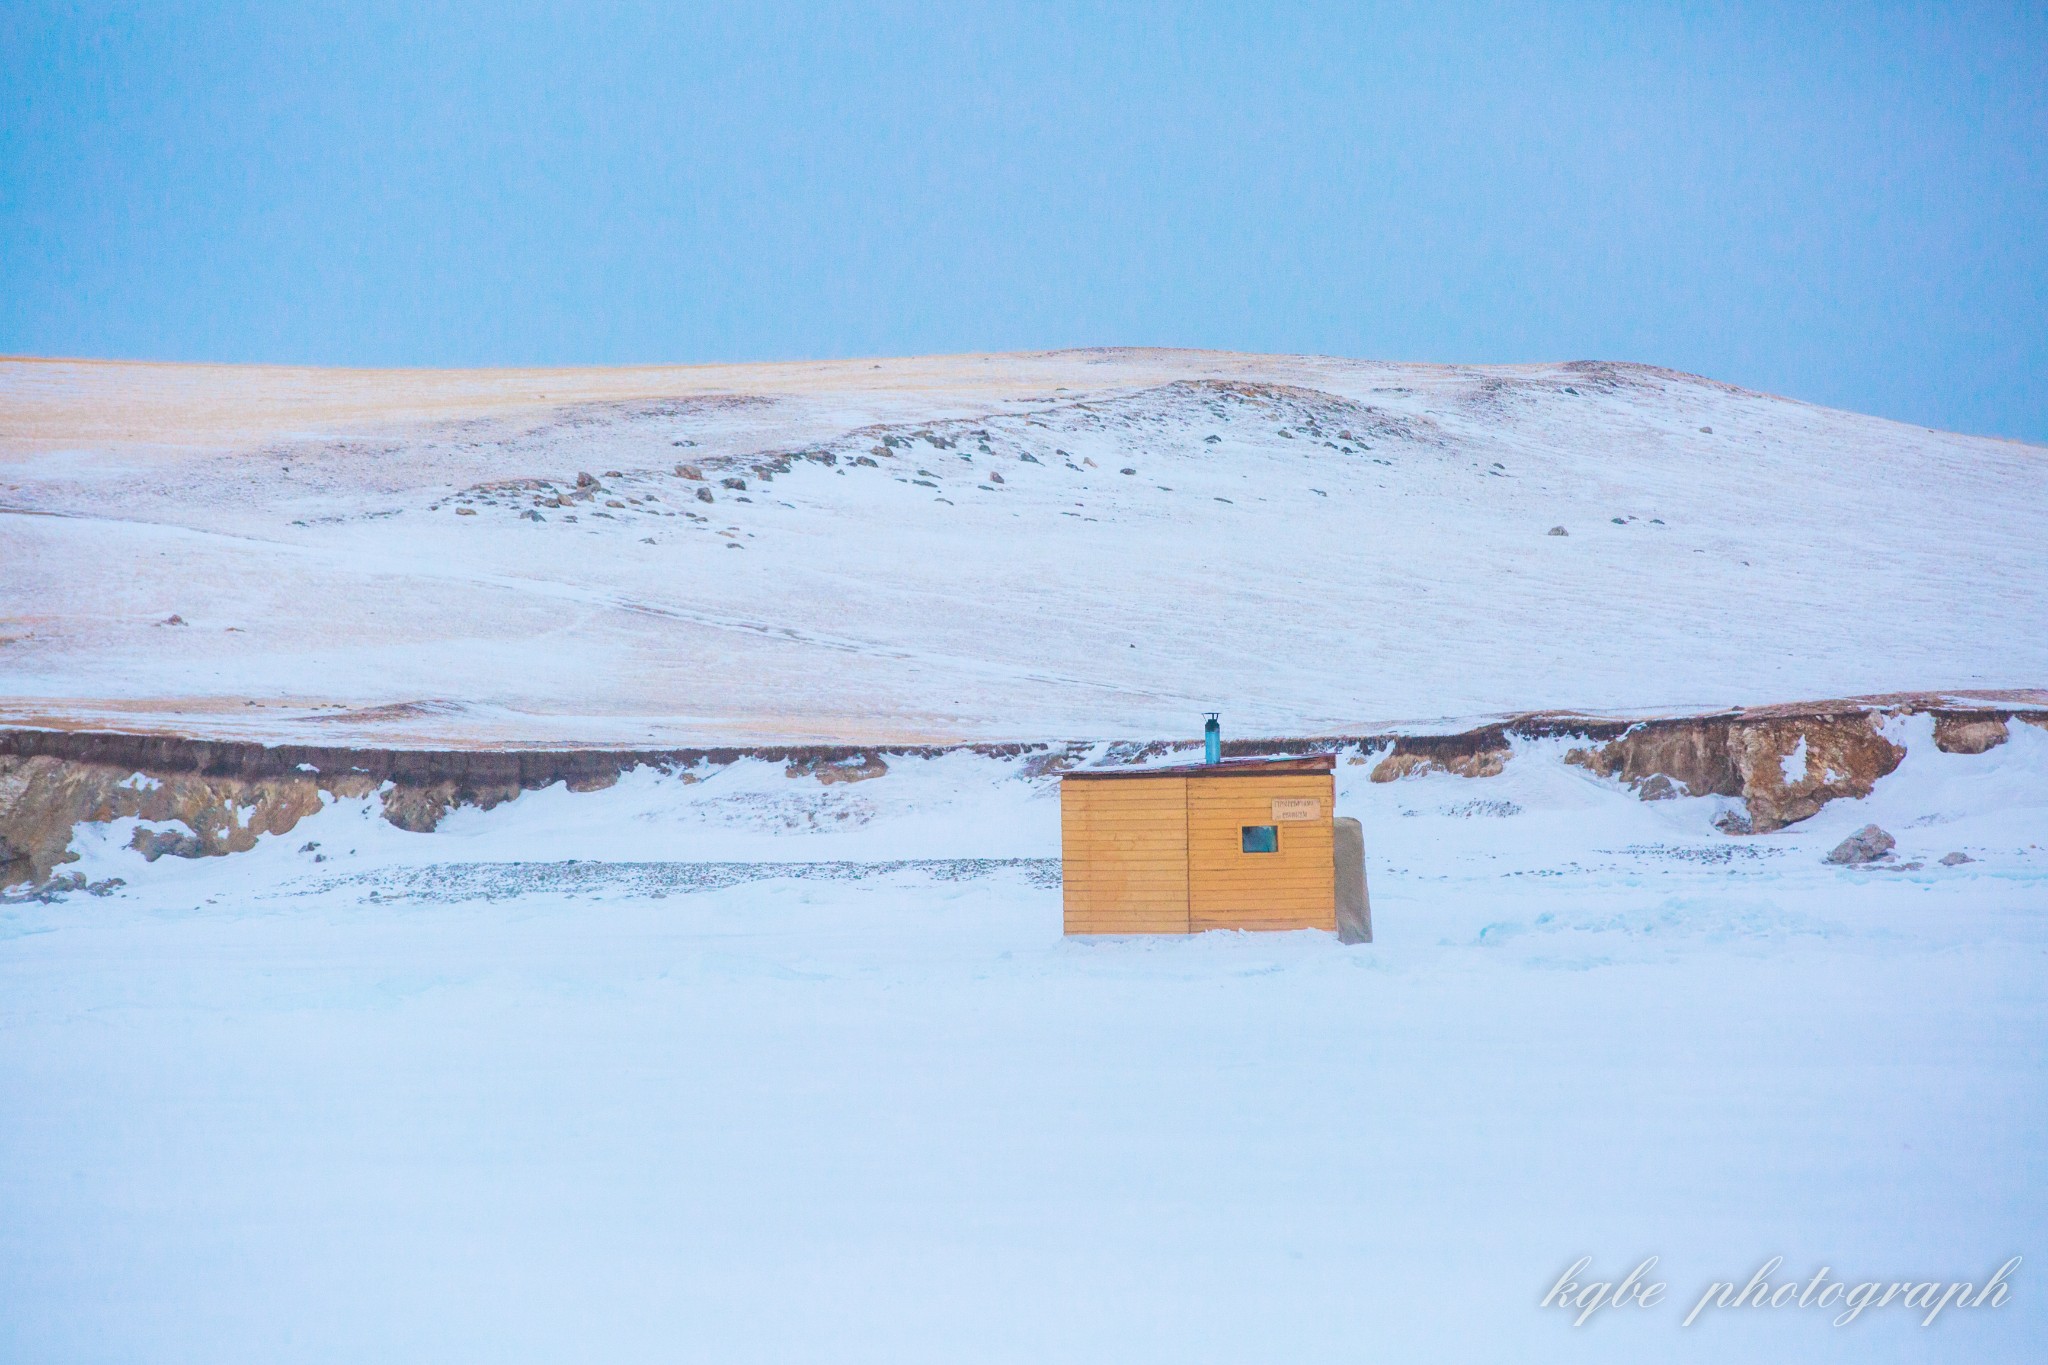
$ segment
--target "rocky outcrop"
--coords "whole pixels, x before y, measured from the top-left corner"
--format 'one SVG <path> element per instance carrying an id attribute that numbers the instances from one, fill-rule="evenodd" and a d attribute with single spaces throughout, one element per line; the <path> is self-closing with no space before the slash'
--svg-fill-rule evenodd
<path id="1" fill-rule="evenodd" d="M 0 852 L 8 855 L 0 869 L 0 884 L 42 880 L 70 857 L 68 850 L 75 824 L 133 817 L 153 825 L 177 825 L 177 830 L 138 829 L 135 846 L 149 857 L 218 855 L 251 849 L 263 833 L 283 833 L 323 804 L 319 785 L 311 775 L 286 774 L 249 781 L 190 772 L 146 773 L 131 767 L 84 763 L 52 756 L 0 756 Z"/>
<path id="2" fill-rule="evenodd" d="M 1723 825 L 1732 832 L 1763 834 L 1810 817 L 1832 799 L 1866 797 L 1878 780 L 1896 769 L 1905 751 L 1880 734 L 1880 714 L 1868 711 L 1797 716 L 1729 714 L 1645 722 L 1596 747 L 1570 750 L 1565 760 L 1624 783 L 1648 799 L 1679 795 L 1736 797 L 1745 802 L 1746 814 Z"/>
<path id="3" fill-rule="evenodd" d="M 859 782 L 887 775 L 888 765 L 879 753 L 864 752 L 847 758 L 793 758 L 785 762 L 785 776 L 792 778 L 809 776 L 824 784 Z"/>
<path id="4" fill-rule="evenodd" d="M 1369 779 L 1379 784 L 1430 772 L 1441 771 L 1468 778 L 1497 776 L 1504 770 L 1511 751 L 1507 746 L 1478 749 L 1472 752 L 1443 755 L 1397 748 L 1375 765 Z"/>
<path id="5" fill-rule="evenodd" d="M 1509 736 L 1518 732 L 1512 724 L 1501 724 L 1455 734 L 1399 737 L 1374 767 L 1370 777 L 1373 782 L 1382 783 L 1439 771 L 1470 778 L 1494 777 L 1504 771 L 1512 750 Z"/>
<path id="6" fill-rule="evenodd" d="M 524 790 L 516 783 L 467 783 L 445 781 L 424 785 L 393 786 L 384 792 L 381 802 L 383 818 L 398 828 L 417 833 L 429 833 L 435 830 L 443 817 L 456 806 L 473 806 L 487 810 L 517 797 Z"/>
<path id="7" fill-rule="evenodd" d="M 147 857 L 204 857 L 251 849 L 262 834 L 284 834 L 330 799 L 378 796 L 384 817 L 399 829 L 429 833 L 458 806 L 489 808 L 560 781 L 573 791 L 597 791 L 642 765 L 691 776 L 745 758 L 783 764 L 786 776 L 831 784 L 881 777 L 894 757 L 934 756 L 963 749 L 996 758 L 1022 758 L 1021 775 L 1041 781 L 1084 763 L 1134 765 L 1197 749 L 1195 740 L 1046 744 L 830 746 L 648 750 L 371 750 L 197 740 L 158 735 L 0 730 L 0 886 L 51 885 L 78 824 L 136 818 L 135 847 Z M 1865 796 L 1904 756 L 1879 728 L 1887 714 L 1933 712 L 1937 745 L 1949 753 L 1978 754 L 2005 741 L 2012 719 L 2048 727 L 2047 695 L 1982 694 L 1969 706 L 1922 694 L 1634 721 L 1538 712 L 1448 735 L 1236 739 L 1224 744 L 1231 757 L 1351 751 L 1377 761 L 1369 776 L 1378 783 L 1439 771 L 1477 780 L 1504 772 L 1517 740 L 1567 737 L 1583 741 L 1566 760 L 1625 785 L 1645 800 L 1710 794 L 1741 800 L 1722 823 L 1730 833 L 1768 832 L 1807 818 L 1832 799 Z"/>
<path id="8" fill-rule="evenodd" d="M 2012 705 L 1959 705 L 1936 694 L 1906 694 L 1624 722 L 1558 713 L 1535 713 L 1452 735 L 1397 737 L 1378 759 L 1370 778 L 1379 783 L 1436 771 L 1478 778 L 1503 772 L 1516 739 L 1578 738 L 1588 742 L 1567 752 L 1566 760 L 1624 785 L 1643 800 L 1712 795 L 1741 800 L 1719 823 L 1730 834 L 1766 833 L 1807 819 L 1832 800 L 1864 797 L 1899 765 L 1905 751 L 1881 732 L 1886 716 L 1932 712 L 1937 746 L 1950 753 L 1979 754 L 2005 741 L 2010 721 L 2048 727 L 2040 692 L 2011 694 Z"/>
<path id="9" fill-rule="evenodd" d="M 105 733 L 0 731 L 0 887 L 49 883 L 56 869 L 75 858 L 69 848 L 76 825 L 134 818 L 142 821 L 131 844 L 147 858 L 215 856 L 252 849 L 262 834 L 284 834 L 330 799 L 378 796 L 384 818 L 400 829 L 427 834 L 457 807 L 489 808 L 558 782 L 579 793 L 609 788 L 626 772 L 644 765 L 680 773 L 748 758 L 784 762 L 788 773 L 829 783 L 865 780 L 888 772 L 885 754 L 942 754 L 940 745 L 880 749 L 846 746 L 640 751 L 584 750 L 473 751 L 358 750 L 313 746 L 277 746 Z M 1049 745 L 998 744 L 972 746 L 992 758 L 1045 752 Z"/>
<path id="10" fill-rule="evenodd" d="M 1895 771 L 1906 752 L 1879 733 L 1880 718 L 1872 713 L 1848 716 L 1732 723 L 1728 731 L 1728 745 L 1742 785 L 1740 791 L 1757 832 L 1767 832 L 1809 818 L 1831 799 L 1867 797 L 1879 779 Z"/>
<path id="11" fill-rule="evenodd" d="M 2005 743 L 2008 738 L 2008 723 L 2005 717 L 1994 714 L 1963 713 L 1938 716 L 1935 721 L 1934 736 L 1936 746 L 1944 752 L 1956 754 L 1980 754 Z"/>

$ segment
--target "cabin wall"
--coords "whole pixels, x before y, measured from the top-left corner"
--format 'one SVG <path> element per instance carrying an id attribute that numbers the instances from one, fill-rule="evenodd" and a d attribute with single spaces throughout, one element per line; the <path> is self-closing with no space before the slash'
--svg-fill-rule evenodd
<path id="1" fill-rule="evenodd" d="M 1191 933 L 1214 928 L 1274 930 L 1306 928 L 1336 929 L 1332 824 L 1334 781 L 1328 774 L 1256 777 L 1195 777 L 1188 780 L 1187 819 Z M 1279 839 L 1277 853 L 1244 854 L 1240 834 L 1244 825 L 1275 825 Z M 1275 818 L 1275 801 L 1314 802 L 1316 814 L 1312 819 Z"/>
<path id="2" fill-rule="evenodd" d="M 1189 933 L 1186 779 L 1063 782 L 1061 788 L 1064 925 L 1067 934 Z"/>
<path id="3" fill-rule="evenodd" d="M 1067 934 L 1189 933 L 1211 928 L 1267 929 L 1336 928 L 1332 823 L 1335 782 L 1328 773 L 1064 781 L 1061 786 L 1064 920 Z M 1243 825 L 1276 825 L 1280 846 L 1272 855 L 1242 852 Z M 1276 816 L 1275 801 L 1288 803 L 1284 813 Z"/>

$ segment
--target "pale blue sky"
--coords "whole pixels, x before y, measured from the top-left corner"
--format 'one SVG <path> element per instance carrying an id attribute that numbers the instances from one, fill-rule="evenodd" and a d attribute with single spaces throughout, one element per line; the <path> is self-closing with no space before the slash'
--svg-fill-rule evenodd
<path id="1" fill-rule="evenodd" d="M 1471 361 L 1634 359 L 1930 425 L 2048 440 L 2048 6 L 1854 7 L 1816 16 L 1782 4 L 1666 7 L 1331 6 L 746 8 L 54 6 L 0 0 L 0 352 L 418 366 L 797 358 L 1119 343 Z"/>

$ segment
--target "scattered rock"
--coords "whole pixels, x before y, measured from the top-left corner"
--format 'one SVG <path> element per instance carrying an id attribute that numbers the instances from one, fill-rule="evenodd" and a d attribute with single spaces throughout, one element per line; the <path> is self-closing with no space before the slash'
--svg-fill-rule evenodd
<path id="1" fill-rule="evenodd" d="M 991 471 L 988 476 L 990 482 L 996 484 L 1003 484 L 1005 481 L 1002 475 L 998 472 Z"/>
<path id="2" fill-rule="evenodd" d="M 1120 474 L 1128 476 L 1137 474 L 1135 467 L 1125 467 L 1120 469 Z"/>
<path id="3" fill-rule="evenodd" d="M 747 487 L 746 480 L 736 477 L 728 477 L 721 480 L 721 486 L 736 491 L 745 491 Z"/>
<path id="4" fill-rule="evenodd" d="M 125 879 L 111 878 L 89 884 L 83 874 L 73 873 L 49 879 L 46 883 L 23 894 L 0 894 L 0 904 L 14 904 L 32 901 L 50 904 L 58 902 L 68 893 L 82 889 L 95 896 L 104 897 L 125 884 Z"/>
<path id="5" fill-rule="evenodd" d="M 1703 434 L 1713 434 L 1713 429 L 1709 426 L 1703 426 L 1698 429 Z"/>
<path id="6" fill-rule="evenodd" d="M 1887 856 L 1895 848 L 1895 840 L 1878 826 L 1871 824 L 1844 840 L 1826 856 L 1826 863 L 1837 865 L 1859 865 L 1875 862 Z"/>
<path id="7" fill-rule="evenodd" d="M 1959 851 L 1953 851 L 1943 856 L 1939 861 L 1942 866 L 1953 867 L 1976 861 L 1969 855 Z"/>
<path id="8" fill-rule="evenodd" d="M 456 508 L 455 514 L 459 516 L 472 516 L 476 515 L 475 509 L 465 506 Z"/>
<path id="9" fill-rule="evenodd" d="M 689 464 L 678 464 L 675 471 L 676 475 L 687 480 L 698 481 L 703 481 L 704 477 L 702 470 L 697 466 Z"/>
<path id="10" fill-rule="evenodd" d="M 194 834 L 172 830 L 160 831 L 136 828 L 129 846 L 141 853 L 146 861 L 153 862 L 165 855 L 191 859 L 205 856 L 209 851 L 203 841 Z"/>
<path id="11" fill-rule="evenodd" d="M 180 615 L 174 614 L 157 624 L 161 626 L 184 626 L 188 624 Z"/>
<path id="12" fill-rule="evenodd" d="M 1557 525 L 1550 528 L 1546 535 L 1557 537 L 1565 537 L 1569 534 L 1566 528 L 1561 525 Z"/>
<path id="13" fill-rule="evenodd" d="M 626 505 L 622 500 L 614 499 L 609 499 L 605 501 L 605 506 L 616 509 L 623 509 Z"/>
<path id="14" fill-rule="evenodd" d="M 1683 784 L 1662 773 L 1655 773 L 1637 782 L 1634 789 L 1640 799 L 1646 801 L 1674 799 L 1687 794 Z"/>
<path id="15" fill-rule="evenodd" d="M 1746 808 L 1741 806 L 1734 806 L 1719 812 L 1712 821 L 1713 825 L 1723 833 L 1731 835 L 1750 835 L 1756 832 L 1754 821 Z"/>
<path id="16" fill-rule="evenodd" d="M 608 470 L 604 472 L 604 476 L 608 478 L 618 478 L 623 477 L 622 472 L 618 470 Z"/>
<path id="17" fill-rule="evenodd" d="M 579 472 L 576 481 L 578 489 L 586 489 L 595 487 L 598 481 L 596 477 L 587 472 Z"/>
<path id="18" fill-rule="evenodd" d="M 711 503 L 715 501 L 714 495 L 708 487 L 700 487 L 695 492 L 696 499 L 702 502 Z"/>

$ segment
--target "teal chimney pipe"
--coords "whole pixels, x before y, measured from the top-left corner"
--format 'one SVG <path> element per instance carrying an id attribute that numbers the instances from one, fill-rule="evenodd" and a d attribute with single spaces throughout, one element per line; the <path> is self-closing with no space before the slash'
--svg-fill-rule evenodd
<path id="1" fill-rule="evenodd" d="M 1221 746 L 1219 712 L 1208 712 L 1204 730 L 1204 763 L 1213 765 L 1221 762 Z"/>

